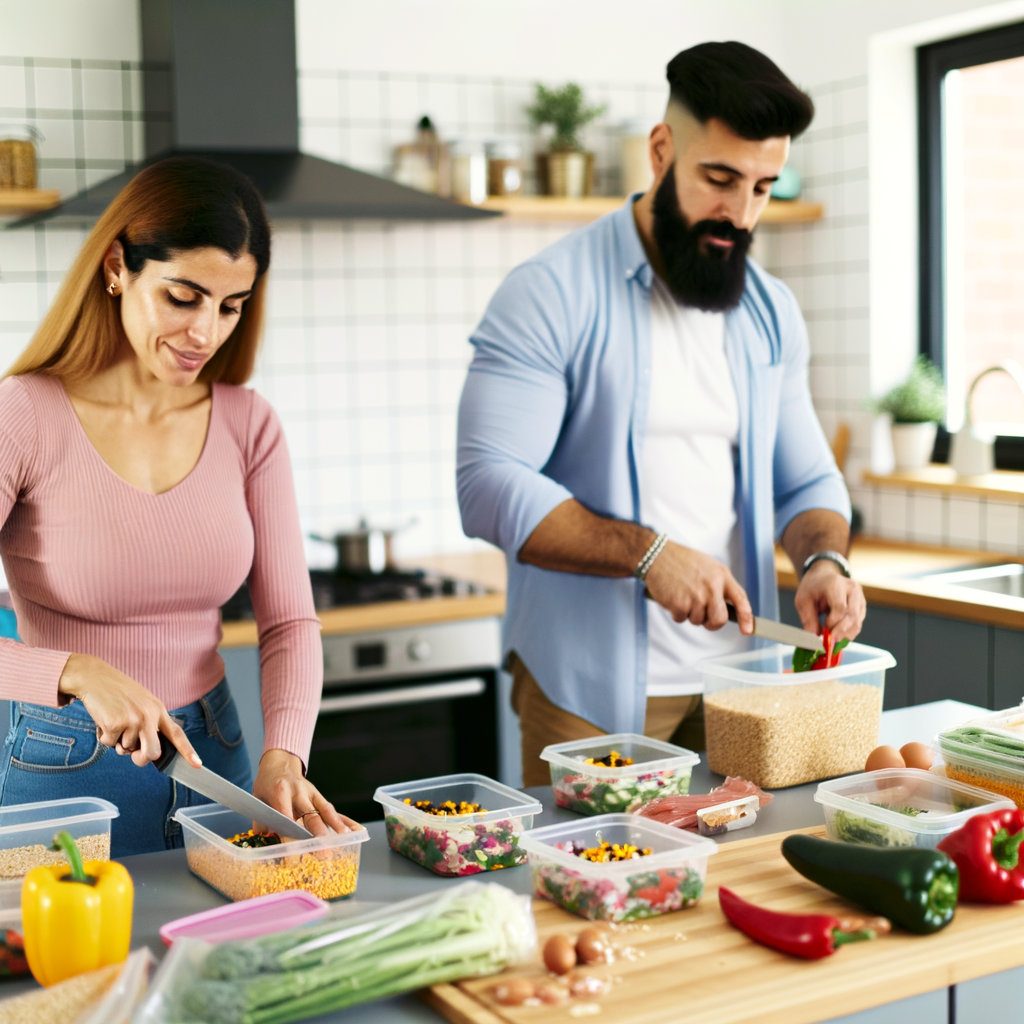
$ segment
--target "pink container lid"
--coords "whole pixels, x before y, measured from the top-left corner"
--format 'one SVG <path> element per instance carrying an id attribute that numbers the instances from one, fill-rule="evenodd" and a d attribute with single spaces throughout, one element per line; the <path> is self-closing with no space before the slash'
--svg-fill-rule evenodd
<path id="1" fill-rule="evenodd" d="M 326 916 L 329 904 L 314 895 L 301 890 L 290 890 L 240 901 L 207 911 L 177 919 L 162 926 L 159 933 L 164 943 L 169 946 L 178 938 L 187 937 L 212 942 L 252 938 L 309 923 Z"/>

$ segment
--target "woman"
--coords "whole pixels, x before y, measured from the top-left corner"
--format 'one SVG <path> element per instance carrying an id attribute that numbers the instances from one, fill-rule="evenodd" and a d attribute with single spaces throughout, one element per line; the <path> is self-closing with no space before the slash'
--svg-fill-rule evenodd
<path id="1" fill-rule="evenodd" d="M 303 776 L 322 686 L 322 656 L 285 443 L 278 419 L 263 398 L 242 386 L 253 369 L 262 319 L 271 236 L 261 200 L 249 179 L 222 164 L 194 158 L 171 158 L 148 167 L 126 186 L 95 225 L 37 333 L 0 385 L 0 548 L 24 644 L 0 638 L 0 697 L 14 702 L 1 765 L 3 805 L 84 795 L 106 797 L 121 808 L 111 838 L 115 857 L 181 845 L 176 808 L 206 801 L 155 770 L 161 733 L 193 764 L 205 764 L 317 833 L 361 827 L 338 813 Z M 266 741 L 254 785 L 237 715 L 216 649 L 220 638 L 219 607 L 247 578 L 259 628 Z"/>

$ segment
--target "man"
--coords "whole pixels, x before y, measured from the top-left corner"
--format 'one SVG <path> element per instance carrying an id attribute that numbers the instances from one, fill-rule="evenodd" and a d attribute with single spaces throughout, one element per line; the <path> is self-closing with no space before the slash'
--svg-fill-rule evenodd
<path id="1" fill-rule="evenodd" d="M 499 545 L 508 555 L 509 581 L 504 643 L 522 731 L 524 785 L 544 784 L 550 773 L 537 756 L 547 743 L 629 730 L 701 745 L 702 730 L 688 730 L 700 708 L 698 660 L 745 648 L 754 615 L 779 618 L 773 544 L 777 536 L 801 574 L 796 604 L 805 629 L 819 633 L 819 613 L 837 638 L 857 636 L 867 609 L 862 590 L 847 574 L 849 498 L 812 407 L 807 383 L 808 347 L 805 326 L 791 291 L 746 257 L 753 229 L 787 157 L 791 138 L 808 127 L 814 106 L 767 57 L 741 43 L 705 43 L 677 55 L 668 66 L 670 97 L 664 121 L 650 132 L 649 153 L 656 180 L 645 194 L 516 268 L 497 291 L 473 337 L 475 351 L 459 409 L 458 490 L 465 531 Z M 727 627 L 728 602 L 735 607 L 739 628 Z"/>

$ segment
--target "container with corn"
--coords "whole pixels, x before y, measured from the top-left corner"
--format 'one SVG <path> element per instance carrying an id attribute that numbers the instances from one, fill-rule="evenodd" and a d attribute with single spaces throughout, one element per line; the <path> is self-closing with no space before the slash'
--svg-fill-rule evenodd
<path id="1" fill-rule="evenodd" d="M 370 837 L 365 829 L 273 844 L 242 847 L 228 841 L 250 830 L 252 822 L 216 803 L 178 809 L 175 815 L 183 830 L 187 860 L 191 871 L 229 899 L 235 901 L 299 888 L 326 900 L 346 897 L 355 892 L 360 864 L 360 845 Z"/>

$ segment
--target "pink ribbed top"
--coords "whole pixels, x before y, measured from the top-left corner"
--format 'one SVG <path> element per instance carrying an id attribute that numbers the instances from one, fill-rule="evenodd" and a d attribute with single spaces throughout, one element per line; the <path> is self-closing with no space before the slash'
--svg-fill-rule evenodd
<path id="1" fill-rule="evenodd" d="M 259 631 L 266 748 L 288 749 L 306 764 L 322 686 L 322 654 L 285 440 L 276 414 L 260 395 L 242 387 L 214 384 L 208 435 L 201 456 L 190 474 L 170 490 L 157 495 L 137 489 L 116 474 L 91 444 L 59 380 L 35 375 L 4 379 L 0 386 L 0 548 L 23 643 L 0 638 L 0 698 L 58 706 L 58 681 L 70 652 L 97 655 L 148 688 L 171 710 L 199 699 L 223 678 L 224 664 L 216 649 L 221 637 L 219 607 L 248 578 Z"/>

